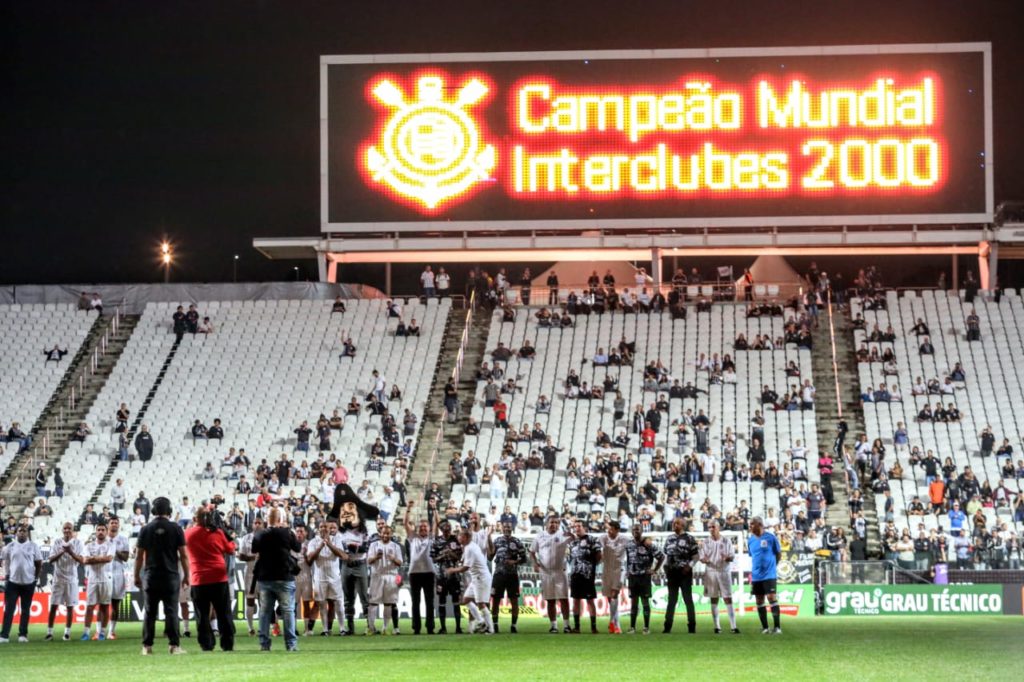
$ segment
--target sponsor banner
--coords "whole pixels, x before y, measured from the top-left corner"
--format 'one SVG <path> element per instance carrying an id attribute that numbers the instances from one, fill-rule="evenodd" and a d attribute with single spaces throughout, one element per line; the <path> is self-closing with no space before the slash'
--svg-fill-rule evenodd
<path id="1" fill-rule="evenodd" d="M 967 585 L 923 585 L 827 585 L 823 591 L 823 614 L 828 615 L 868 616 L 887 615 L 895 616 L 912 615 L 1004 615 L 1004 586 L 999 584 Z M 1008 586 L 1008 589 L 1020 590 L 1020 586 Z"/>

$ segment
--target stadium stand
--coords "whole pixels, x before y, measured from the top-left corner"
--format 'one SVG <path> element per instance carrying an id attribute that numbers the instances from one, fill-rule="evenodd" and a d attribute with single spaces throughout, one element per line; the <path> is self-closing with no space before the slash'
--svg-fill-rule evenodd
<path id="1" fill-rule="evenodd" d="M 908 528 L 916 539 L 921 526 L 928 534 L 935 530 L 947 533 L 949 559 L 956 559 L 955 537 L 949 537 L 950 521 L 945 512 L 958 496 L 970 519 L 964 526 L 970 534 L 976 525 L 970 518 L 977 510 L 988 533 L 997 540 L 1010 532 L 1020 533 L 1021 525 L 1015 522 L 1010 500 L 1020 491 L 1018 477 L 1003 475 L 1004 456 L 981 457 L 981 432 L 990 426 L 997 446 L 1005 437 L 1017 455 L 1010 458 L 1015 465 L 1019 458 L 1024 421 L 1015 407 L 1021 404 L 1024 375 L 1015 356 L 1024 338 L 1024 305 L 1015 291 L 1007 290 L 999 301 L 977 298 L 968 304 L 962 294 L 927 291 L 906 293 L 886 292 L 884 309 L 863 310 L 865 329 L 855 331 L 855 347 L 878 348 L 879 355 L 892 348 L 895 356 L 895 374 L 888 374 L 882 362 L 859 362 L 859 371 L 868 446 L 861 464 L 870 478 L 888 479 L 874 484 L 878 510 L 885 508 L 885 485 L 891 490 L 894 512 L 891 519 L 896 533 Z M 938 473 L 946 482 L 944 509 L 938 515 L 932 514 L 926 472 L 919 460 L 932 450 L 943 465 L 949 457 L 955 470 Z M 920 420 L 919 415 L 926 405 L 939 404 L 947 411 L 951 403 L 959 413 L 959 420 Z M 881 383 L 898 386 L 902 401 L 878 401 L 874 393 Z M 981 340 L 968 341 L 966 320 L 973 310 L 979 315 Z M 880 439 L 886 451 L 878 472 L 872 475 L 871 444 Z M 977 500 L 971 500 L 973 485 L 955 481 L 969 468 L 973 471 L 980 493 Z M 876 324 L 881 332 L 891 326 L 896 338 L 890 342 L 869 342 Z M 908 445 L 895 447 L 894 437 L 899 421 L 906 426 Z M 925 506 L 925 514 L 909 515 L 915 496 Z M 1000 501 L 993 492 L 1002 482 L 1011 494 Z M 935 352 L 922 354 L 920 347 L 927 336 Z M 955 380 L 951 375 L 958 362 L 963 369 L 963 380 Z M 927 335 L 914 332 L 919 319 L 927 326 Z M 861 299 L 852 300 L 852 310 L 861 311 Z M 890 475 L 897 462 L 903 473 L 899 476 Z"/>
<path id="2" fill-rule="evenodd" d="M 18 423 L 26 435 L 30 432 L 62 379 L 72 359 L 81 347 L 97 317 L 95 313 L 77 309 L 71 304 L 13 304 L 0 306 L 0 424 L 5 437 L 12 423 Z M 18 451 L 18 443 L 4 444 L 0 460 L 0 472 L 7 470 Z M 44 351 L 50 351 L 55 346 L 68 353 L 61 361 L 47 361 Z"/>
<path id="3" fill-rule="evenodd" d="M 176 502 L 187 495 L 194 503 L 218 493 L 245 506 L 246 495 L 235 496 L 235 481 L 224 481 L 232 469 L 219 466 L 230 447 L 245 448 L 254 468 L 264 458 L 271 464 L 284 453 L 298 464 L 317 459 L 315 434 L 311 439 L 309 454 L 297 450 L 294 431 L 303 420 L 314 425 L 319 414 L 330 416 L 334 408 L 345 414 L 345 405 L 354 395 L 361 403 L 373 385 L 371 372 L 376 369 L 402 392 L 402 401 L 391 401 L 389 408 L 400 422 L 405 409 L 411 409 L 420 419 L 433 376 L 422 368 L 435 366 L 451 300 L 432 301 L 425 305 L 412 300 L 404 309 L 403 320 L 416 319 L 421 329 L 419 337 L 395 337 L 396 319 L 386 317 L 386 303 L 380 299 L 346 300 L 347 313 L 331 314 L 331 301 L 200 302 L 197 309 L 212 318 L 216 331 L 208 335 L 186 335 L 145 415 L 156 443 L 152 462 L 117 462 L 96 501 L 106 505 L 116 478 L 123 478 L 133 498 L 136 490 L 158 490 Z M 389 481 L 389 466 L 382 472 L 364 473 L 371 446 L 379 435 L 381 418 L 362 410 L 359 416 L 347 416 L 340 436 L 332 436 L 332 449 L 357 483 L 369 479 L 374 501 L 379 502 Z M 148 307 L 144 318 L 159 345 L 141 364 L 151 371 L 174 338 L 169 329 L 173 305 L 158 304 Z M 223 440 L 193 439 L 189 428 L 197 418 L 207 425 L 219 417 L 226 431 Z M 294 480 L 279 489 L 278 495 L 303 494 L 308 485 L 321 500 L 330 495 L 317 481 Z M 356 357 L 339 359 L 342 333 L 352 338 L 357 348 Z M 116 450 L 116 435 L 106 428 L 102 448 L 107 458 Z M 122 397 L 118 390 L 107 393 L 103 409 L 112 415 Z M 209 461 L 217 471 L 216 478 L 204 479 L 200 474 Z"/>
<path id="4" fill-rule="evenodd" d="M 513 356 L 507 363 L 504 380 L 515 379 L 519 390 L 502 396 L 509 404 L 509 424 L 514 428 L 539 422 L 555 446 L 560 446 L 554 469 L 526 468 L 518 498 L 491 497 L 491 486 L 483 482 L 453 485 L 452 498 L 457 506 L 467 501 L 481 512 L 508 504 L 516 515 L 531 511 L 534 506 L 562 513 L 567 507 L 579 515 L 601 510 L 616 518 L 617 499 L 592 507 L 591 502 L 576 502 L 576 492 L 566 489 L 567 470 L 573 460 L 581 473 L 586 459 L 595 464 L 601 455 L 594 442 L 599 428 L 613 438 L 625 430 L 629 439 L 628 452 L 636 453 L 640 442 L 630 427 L 630 412 L 641 403 L 645 412 L 668 388 L 655 392 L 644 389 L 643 367 L 660 360 L 682 387 L 691 382 L 701 391 L 696 399 L 672 399 L 656 439 L 656 447 L 665 452 L 666 466 L 677 465 L 694 450 L 695 438 L 691 432 L 687 446 L 679 449 L 675 424 L 691 409 L 694 416 L 702 409 L 712 420 L 709 446 L 720 462 L 713 481 L 688 484 L 683 487 L 696 515 L 707 498 L 727 516 L 744 499 L 752 513 L 766 514 L 770 508 L 779 511 L 779 490 L 751 481 L 720 481 L 721 456 L 730 437 L 735 439 L 736 469 L 745 464 L 755 410 L 762 410 L 767 461 L 793 466 L 788 452 L 799 439 L 810 454 L 818 452 L 814 410 L 776 410 L 760 405 L 761 388 L 767 384 L 780 394 L 811 376 L 810 350 L 798 350 L 793 343 L 774 351 L 733 351 L 737 334 L 783 336 L 784 317 L 747 318 L 743 305 L 715 304 L 709 312 L 697 313 L 691 307 L 689 320 L 674 319 L 667 313 L 577 315 L 574 327 L 541 327 L 534 315 L 538 308 L 520 308 L 514 323 L 503 322 L 501 310 L 494 313 L 488 337 L 487 350 L 492 352 L 500 342 L 515 353 L 528 339 L 537 350 L 532 361 Z M 493 410 L 483 407 L 484 381 L 479 381 L 473 417 L 483 428 L 478 436 L 467 435 L 462 454 L 474 450 L 484 473 L 501 461 L 506 433 L 494 424 Z M 614 420 L 614 390 L 600 400 L 567 399 L 564 382 L 570 370 L 577 370 L 580 381 L 601 388 L 606 375 L 618 376 L 618 388 L 626 402 L 625 417 Z M 702 354 L 706 357 L 732 355 L 736 365 L 736 384 L 711 382 L 708 371 L 698 370 L 697 361 Z M 612 367 L 595 366 L 590 360 L 600 347 L 608 351 L 623 339 L 637 344 L 632 366 Z M 653 527 L 660 529 L 672 518 L 671 509 L 663 510 L 664 482 L 655 484 L 659 491 Z M 652 456 L 639 456 L 637 488 L 652 480 Z M 517 442 L 515 455 L 525 457 L 544 443 Z M 534 405 L 542 394 L 551 400 L 550 414 L 538 413 Z M 817 469 L 799 462 L 811 482 L 818 479 Z M 790 361 L 798 365 L 800 380 L 785 375 Z"/>

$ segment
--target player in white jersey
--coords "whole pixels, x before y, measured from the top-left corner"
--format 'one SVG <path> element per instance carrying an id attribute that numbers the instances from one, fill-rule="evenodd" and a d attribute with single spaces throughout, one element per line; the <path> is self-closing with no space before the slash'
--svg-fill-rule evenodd
<path id="1" fill-rule="evenodd" d="M 337 545 L 336 531 L 338 526 L 334 523 L 321 522 L 318 528 L 318 535 L 309 541 L 305 550 L 306 563 L 312 566 L 312 583 L 313 599 L 319 604 L 320 616 L 322 624 L 321 636 L 328 636 L 332 631 L 331 613 L 337 618 L 339 629 L 343 631 L 343 592 L 339 559 L 345 554 Z"/>
<path id="2" fill-rule="evenodd" d="M 569 543 L 573 536 L 560 530 L 560 519 L 553 515 L 548 518 L 546 529 L 537 535 L 530 547 L 530 553 L 541 574 L 542 596 L 547 601 L 547 613 L 551 624 L 549 633 L 558 633 L 556 614 L 556 602 L 561 608 L 563 623 L 563 631 L 567 633 L 571 632 L 569 621 L 569 600 L 568 581 L 566 573 L 566 554 Z"/>
<path id="3" fill-rule="evenodd" d="M 380 634 L 386 634 L 387 626 L 392 620 L 392 613 L 396 610 L 399 593 L 399 577 L 398 570 L 403 562 L 403 553 L 400 545 L 392 541 L 392 527 L 384 526 L 381 530 L 379 539 L 370 544 L 367 554 L 367 563 L 372 569 L 369 592 L 369 621 L 368 628 L 370 634 L 377 634 L 376 627 L 377 606 L 383 604 L 383 624 Z M 393 626 L 393 634 L 398 634 L 397 628 Z"/>
<path id="4" fill-rule="evenodd" d="M 252 532 L 240 540 L 237 555 L 242 571 L 242 578 L 245 601 L 244 615 L 248 626 L 248 633 L 250 637 L 255 636 L 254 619 L 257 595 L 255 589 L 252 569 L 258 556 L 252 552 L 253 538 L 257 532 L 264 529 L 265 524 L 262 518 L 256 517 L 252 523 Z"/>
<path id="5" fill-rule="evenodd" d="M 113 551 L 107 537 L 108 526 L 102 521 L 95 526 L 95 540 L 87 545 L 84 552 L 84 563 L 86 567 L 87 593 L 87 607 L 84 631 L 81 638 L 84 642 L 90 639 L 89 633 L 93 620 L 94 606 L 99 610 L 98 629 L 91 639 L 96 640 L 105 640 L 106 636 L 104 631 L 108 622 L 111 597 L 111 564 L 113 557 Z"/>
<path id="6" fill-rule="evenodd" d="M 469 518 L 469 528 L 471 532 L 473 541 L 481 550 L 486 557 L 488 551 L 488 539 L 491 533 L 487 526 L 482 521 L 478 512 L 472 512 Z"/>
<path id="7" fill-rule="evenodd" d="M 116 639 L 116 631 L 121 603 L 126 593 L 126 578 L 127 562 L 130 557 L 130 551 L 128 539 L 120 534 L 120 520 L 115 516 L 109 522 L 108 540 L 111 545 L 113 557 L 111 564 L 111 608 L 109 628 L 107 634 L 107 638 L 112 640 Z"/>
<path id="8" fill-rule="evenodd" d="M 55 566 L 51 588 L 50 603 L 46 641 L 53 640 L 53 629 L 57 612 L 59 607 L 65 607 L 66 618 L 63 641 L 69 641 L 74 609 L 79 602 L 78 565 L 84 563 L 84 548 L 80 540 L 74 537 L 74 527 L 69 521 L 62 526 L 62 537 L 53 542 L 47 561 Z"/>
<path id="9" fill-rule="evenodd" d="M 306 526 L 297 526 L 295 530 L 296 538 L 300 545 L 300 552 L 291 552 L 301 570 L 295 578 L 295 590 L 296 622 L 300 613 L 304 621 L 304 636 L 311 636 L 315 627 L 317 604 L 313 597 L 312 576 L 312 569 L 309 562 L 305 560 L 308 543 Z"/>
<path id="10" fill-rule="evenodd" d="M 721 535 L 720 522 L 712 521 L 710 527 L 711 536 L 700 543 L 699 559 L 706 566 L 703 582 L 705 596 L 710 599 L 715 634 L 721 633 L 718 603 L 720 598 L 724 600 L 732 634 L 739 634 L 732 598 L 732 587 L 729 567 L 736 555 L 732 542 Z"/>
<path id="11" fill-rule="evenodd" d="M 462 565 L 445 569 L 448 576 L 466 572 L 469 578 L 469 584 L 463 593 L 462 604 L 467 606 L 471 616 L 470 632 L 493 634 L 494 628 L 488 607 L 492 576 L 485 556 L 473 539 L 473 532 L 467 528 L 459 532 L 459 543 L 463 546 Z"/>
<path id="12" fill-rule="evenodd" d="M 598 538 L 602 553 L 602 594 L 608 599 L 610 615 L 608 633 L 621 634 L 621 630 L 619 618 L 619 597 L 622 589 L 625 564 L 625 550 L 630 540 L 620 532 L 620 526 L 618 521 L 613 520 L 606 523 L 606 533 Z"/>

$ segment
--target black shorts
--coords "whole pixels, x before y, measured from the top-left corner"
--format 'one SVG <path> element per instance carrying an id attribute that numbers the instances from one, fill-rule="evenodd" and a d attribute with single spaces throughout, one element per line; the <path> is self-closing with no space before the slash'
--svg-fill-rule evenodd
<path id="1" fill-rule="evenodd" d="M 495 573 L 492 579 L 491 588 L 491 596 L 500 599 L 505 595 L 512 601 L 518 600 L 520 596 L 520 583 L 518 575 L 514 574 L 500 573 Z"/>
<path id="2" fill-rule="evenodd" d="M 629 575 L 627 581 L 631 599 L 632 597 L 651 597 L 651 575 Z"/>
<path id="3" fill-rule="evenodd" d="M 462 585 L 458 575 L 444 575 L 438 578 L 436 584 L 436 591 L 438 595 L 442 595 L 446 594 L 451 595 L 453 601 L 457 601 L 461 599 L 462 589 Z"/>
<path id="4" fill-rule="evenodd" d="M 587 600 L 596 598 L 595 576 L 586 577 L 581 575 L 573 574 L 570 577 L 570 594 L 573 599 L 583 599 Z"/>
<path id="5" fill-rule="evenodd" d="M 751 586 L 751 591 L 754 596 L 764 596 L 776 593 L 777 589 L 777 583 L 776 579 L 767 579 L 769 580 L 752 581 Z"/>

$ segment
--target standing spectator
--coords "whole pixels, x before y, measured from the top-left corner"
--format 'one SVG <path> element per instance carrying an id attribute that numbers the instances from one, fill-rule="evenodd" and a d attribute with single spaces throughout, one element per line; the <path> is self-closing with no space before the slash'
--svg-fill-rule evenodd
<path id="1" fill-rule="evenodd" d="M 64 480 L 62 476 L 62 472 L 59 467 L 55 467 L 54 472 L 54 484 L 53 495 L 59 498 L 63 498 L 64 494 Z"/>
<path id="2" fill-rule="evenodd" d="M 123 509 L 124 509 L 126 502 L 126 492 L 124 488 L 124 482 L 122 478 L 118 478 L 111 490 L 110 501 L 110 505 L 112 510 L 115 515 Z"/>
<path id="3" fill-rule="evenodd" d="M 131 413 L 126 404 L 122 402 L 116 413 L 116 425 L 114 431 L 117 433 L 125 433 L 128 429 L 128 423 Z"/>
<path id="4" fill-rule="evenodd" d="M 444 298 L 448 296 L 450 291 L 450 277 L 444 267 L 440 267 L 436 276 L 435 280 L 438 298 Z"/>
<path id="5" fill-rule="evenodd" d="M 435 296 L 435 276 L 430 265 L 427 265 L 420 277 L 424 297 L 431 298 Z"/>
<path id="6" fill-rule="evenodd" d="M 520 298 L 523 305 L 529 305 L 530 301 L 532 282 L 532 276 L 529 268 L 528 267 L 523 270 L 520 280 Z"/>
<path id="7" fill-rule="evenodd" d="M 434 634 L 435 626 L 434 612 L 435 568 L 431 555 L 433 540 L 430 535 L 430 528 L 426 520 L 420 520 L 416 525 L 415 533 L 409 517 L 415 502 L 410 500 L 404 516 L 403 523 L 406 533 L 408 550 L 410 587 L 412 598 L 412 621 L 413 633 L 418 635 L 421 631 L 421 621 L 420 606 L 422 598 L 425 606 L 427 634 Z"/>
<path id="8" fill-rule="evenodd" d="M 277 616 L 283 623 L 285 644 L 288 651 L 298 651 L 294 605 L 295 589 L 295 576 L 290 569 L 295 561 L 290 552 L 300 552 L 302 548 L 292 530 L 288 527 L 287 514 L 282 508 L 275 507 L 270 510 L 267 529 L 255 534 L 252 543 L 252 553 L 258 556 L 254 569 L 260 597 L 260 621 L 259 638 L 261 651 L 269 651 L 272 643 L 270 634 L 271 618 L 276 609 Z"/>
<path id="9" fill-rule="evenodd" d="M 304 420 L 300 425 L 300 426 L 293 431 L 296 435 L 297 439 L 295 450 L 304 452 L 308 452 L 309 448 L 309 441 L 312 430 L 308 427 L 308 422 Z"/>
<path id="10" fill-rule="evenodd" d="M 547 277 L 546 284 L 549 290 L 548 299 L 548 304 L 553 306 L 559 304 L 559 280 L 556 271 L 552 269 Z"/>
<path id="11" fill-rule="evenodd" d="M 142 655 L 152 655 L 152 648 L 155 637 L 155 625 L 159 608 L 162 603 L 165 619 L 165 633 L 169 642 L 169 652 L 173 655 L 185 653 L 181 648 L 178 621 L 178 600 L 182 581 L 187 586 L 190 573 L 188 556 L 185 546 L 184 532 L 167 518 L 172 514 L 171 501 L 165 497 L 158 497 L 153 502 L 152 511 L 156 518 L 142 529 L 137 542 L 134 572 L 135 585 L 141 586 L 145 597 L 145 615 L 143 625 Z"/>
<path id="12" fill-rule="evenodd" d="M 191 304 L 185 316 L 186 326 L 188 333 L 195 335 L 198 332 L 199 318 L 200 317 L 195 305 Z"/>
<path id="13" fill-rule="evenodd" d="M 40 462 L 35 473 L 35 485 L 37 497 L 46 497 L 46 485 L 48 478 L 44 462 Z"/>
<path id="14" fill-rule="evenodd" d="M 967 334 L 966 337 L 967 341 L 980 341 L 980 319 L 973 307 L 966 319 Z"/>
<path id="15" fill-rule="evenodd" d="M 8 643 L 16 607 L 20 604 L 19 643 L 28 643 L 28 628 L 36 582 L 40 575 L 42 564 L 42 557 L 39 547 L 28 539 L 28 525 L 20 524 L 15 531 L 15 539 L 4 547 L 0 555 L 6 574 L 3 625 L 0 635 L 0 643 Z"/>
<path id="16" fill-rule="evenodd" d="M 172 327 L 178 343 L 182 340 L 187 328 L 186 317 L 183 306 L 179 305 L 172 317 Z"/>
<path id="17" fill-rule="evenodd" d="M 154 440 L 148 429 L 147 425 L 143 424 L 140 428 L 140 430 L 135 439 L 135 447 L 137 455 L 140 461 L 145 462 L 149 461 L 153 457 Z"/>

